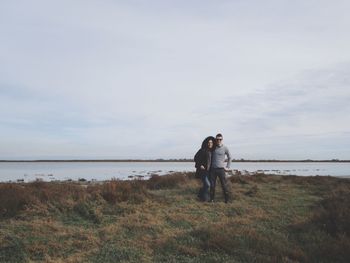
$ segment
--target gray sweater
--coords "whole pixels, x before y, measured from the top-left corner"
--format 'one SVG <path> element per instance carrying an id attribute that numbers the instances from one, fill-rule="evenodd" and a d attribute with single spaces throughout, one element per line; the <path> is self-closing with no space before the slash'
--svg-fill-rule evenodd
<path id="1" fill-rule="evenodd" d="M 227 159 L 228 159 L 226 167 L 227 168 L 229 169 L 231 164 L 231 155 L 228 148 L 224 145 L 220 145 L 222 146 L 216 146 L 216 147 L 212 154 L 212 168 L 224 168 L 225 166 L 225 155 L 227 155 Z"/>

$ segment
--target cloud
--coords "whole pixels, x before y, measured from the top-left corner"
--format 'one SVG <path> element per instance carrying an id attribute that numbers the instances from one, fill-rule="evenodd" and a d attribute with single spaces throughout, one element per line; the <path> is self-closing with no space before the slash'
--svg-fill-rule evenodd
<path id="1" fill-rule="evenodd" d="M 260 90 L 243 95 L 233 96 L 198 110 L 198 117 L 200 122 L 209 123 L 219 120 L 229 139 L 233 147 L 240 144 L 239 154 L 247 155 L 251 158 L 255 156 L 248 152 L 261 152 L 260 157 L 269 156 L 274 159 L 281 155 L 307 158 L 308 155 L 317 158 L 325 157 L 327 150 L 329 155 L 340 154 L 344 159 L 350 153 L 344 146 L 349 144 L 347 138 L 350 133 L 350 127 L 347 119 L 350 112 L 349 99 L 350 101 L 350 63 L 342 63 L 331 68 L 323 69 L 305 70 L 292 78 L 272 84 Z M 250 150 L 245 149 L 246 145 Z"/>
<path id="2" fill-rule="evenodd" d="M 6 1 L 0 4 L 0 142 L 0 158 L 68 156 L 160 158 L 173 158 L 191 157 L 206 135 L 224 132 L 225 141 L 239 157 L 250 158 L 290 157 L 305 158 L 316 156 L 327 158 L 335 152 L 342 158 L 349 156 L 349 152 L 341 146 L 346 145 L 349 87 L 350 36 L 346 33 L 350 22 L 347 12 L 350 3 L 343 1 L 331 2 L 325 1 L 269 1 L 262 3 L 255 1 L 153 1 L 149 2 L 139 1 L 37 1 Z M 323 143 L 326 139 L 333 143 Z"/>

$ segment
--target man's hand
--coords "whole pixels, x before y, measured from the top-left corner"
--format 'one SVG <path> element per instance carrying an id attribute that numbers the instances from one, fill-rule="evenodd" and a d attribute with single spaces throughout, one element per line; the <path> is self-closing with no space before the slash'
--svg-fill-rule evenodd
<path id="1" fill-rule="evenodd" d="M 205 168 L 202 164 L 200 167 L 201 170 L 205 170 Z"/>
<path id="2" fill-rule="evenodd" d="M 230 172 L 232 170 L 226 167 L 224 168 L 225 172 Z"/>

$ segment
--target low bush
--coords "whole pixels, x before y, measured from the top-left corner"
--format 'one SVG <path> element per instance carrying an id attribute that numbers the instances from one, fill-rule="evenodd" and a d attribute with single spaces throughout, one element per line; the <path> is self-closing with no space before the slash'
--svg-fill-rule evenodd
<path id="1" fill-rule="evenodd" d="M 189 178 L 186 174 L 182 173 L 172 173 L 174 174 L 165 175 L 161 176 L 157 175 L 150 176 L 152 177 L 147 181 L 147 185 L 149 189 L 155 190 L 162 189 L 171 189 L 176 188 L 185 183 L 189 180 Z"/>
<path id="2" fill-rule="evenodd" d="M 96 224 L 102 223 L 101 222 L 101 216 L 90 206 L 85 202 L 79 202 L 74 206 L 73 211 L 75 212 L 83 218 L 87 220 L 91 221 Z"/>
<path id="3" fill-rule="evenodd" d="M 304 243 L 304 248 L 308 253 L 308 262 L 349 262 L 350 256 L 350 185 L 348 181 L 343 180 L 340 185 L 338 179 L 329 180 L 331 179 L 325 177 L 325 189 L 329 191 L 329 192 L 322 200 L 315 203 L 311 211 L 312 213 L 308 220 L 298 223 L 290 225 L 291 232 L 295 234 L 298 238 L 299 242 Z M 320 184 L 321 178 L 311 178 L 312 177 L 306 179 L 307 183 L 314 179 L 315 184 Z M 317 240 L 317 245 L 313 244 L 310 240 L 313 241 Z"/>
<path id="4" fill-rule="evenodd" d="M 314 215 L 312 221 L 318 225 L 324 230 L 328 233 L 333 236 L 340 236 L 347 235 L 350 239 L 350 188 L 347 192 L 346 189 L 333 192 L 326 198 L 319 202 L 317 211 L 315 209 Z"/>
<path id="5" fill-rule="evenodd" d="M 104 200 L 110 203 L 114 204 L 117 202 L 129 201 L 136 202 L 141 202 L 145 200 L 149 195 L 146 188 L 144 181 L 140 180 L 125 181 L 117 180 L 112 180 L 112 181 L 105 183 L 100 186 L 101 188 L 100 193 Z"/>
<path id="6" fill-rule="evenodd" d="M 33 182 L 23 186 L 29 190 L 31 194 L 37 198 L 41 203 L 48 203 L 67 204 L 67 202 L 71 201 L 75 202 L 85 200 L 87 198 L 85 189 L 81 185 L 73 183 L 62 183 L 48 182 L 36 181 L 38 182 Z"/>
<path id="7" fill-rule="evenodd" d="M 141 180 L 125 181 L 115 180 L 101 184 L 98 184 L 87 187 L 81 184 L 69 182 L 70 183 L 42 182 L 38 182 L 19 184 L 0 184 L 0 217 L 12 217 L 16 215 L 27 207 L 32 207 L 37 206 L 41 213 L 53 208 L 54 210 L 62 212 L 67 211 L 73 211 L 86 218 L 97 222 L 98 220 L 91 211 L 86 211 L 87 202 L 104 200 L 112 204 L 119 202 L 129 201 L 138 203 L 143 202 L 146 198 L 150 196 L 147 190 L 146 182 Z"/>
<path id="8" fill-rule="evenodd" d="M 277 176 L 272 175 L 268 175 L 261 173 L 255 173 L 257 174 L 245 175 L 233 175 L 229 177 L 229 181 L 233 183 L 246 184 L 248 184 L 252 182 L 258 183 L 262 183 L 267 182 L 272 179 L 276 178 Z"/>
<path id="9" fill-rule="evenodd" d="M 20 185 L 14 184 L 1 184 L 0 187 L 0 216 L 3 217 L 10 217 L 14 216 L 21 210 L 25 208 L 25 206 L 33 202 L 33 198 L 30 192 L 26 187 Z"/>

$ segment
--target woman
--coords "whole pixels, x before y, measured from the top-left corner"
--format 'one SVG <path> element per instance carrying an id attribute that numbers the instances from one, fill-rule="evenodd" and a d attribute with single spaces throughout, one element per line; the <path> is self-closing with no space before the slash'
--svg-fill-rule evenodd
<path id="1" fill-rule="evenodd" d="M 214 149 L 214 146 L 215 138 L 211 136 L 208 136 L 203 142 L 201 148 L 196 154 L 194 158 L 196 170 L 196 174 L 200 177 L 203 183 L 203 187 L 200 189 L 199 193 L 199 197 L 201 201 L 208 201 L 210 200 L 209 191 L 210 187 L 209 172 L 211 164 L 211 154 Z"/>

